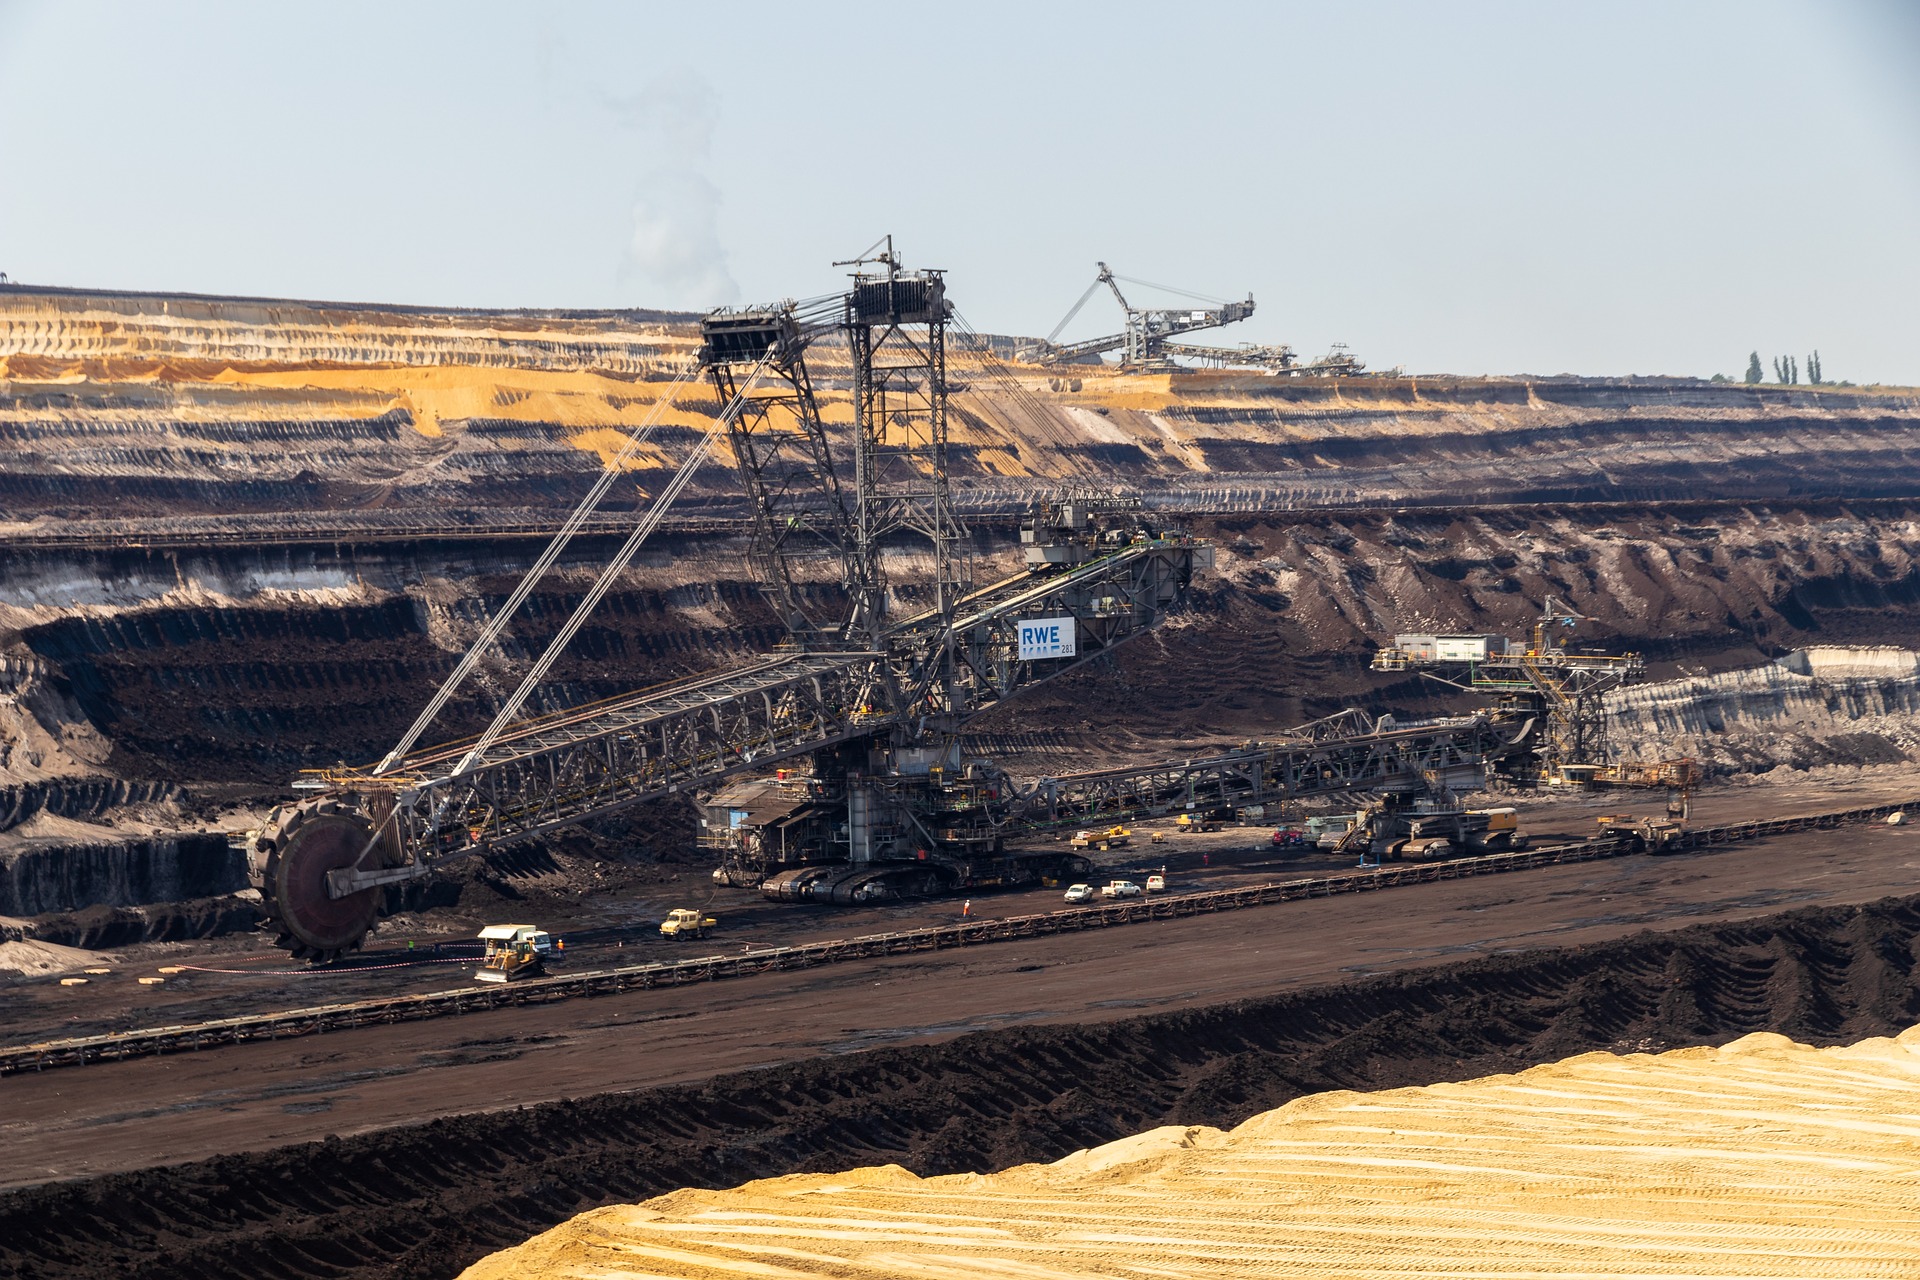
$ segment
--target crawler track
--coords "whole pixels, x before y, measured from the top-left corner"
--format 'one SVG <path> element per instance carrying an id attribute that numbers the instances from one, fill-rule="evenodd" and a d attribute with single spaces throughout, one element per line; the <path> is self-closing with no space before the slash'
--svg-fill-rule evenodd
<path id="1" fill-rule="evenodd" d="M 477 986 L 0 1048 L 0 1075 L 294 1037 L 372 1025 L 422 1020 L 499 1008 L 814 967 L 848 961 L 1001 942 L 1294 901 L 1625 856 L 1638 851 L 1636 841 L 1624 836 L 1451 861 L 1402 865 L 1214 891 L 1135 900 L 1085 908 L 854 937 L 847 939 L 590 971 L 499 986 Z M 1702 828 L 1687 832 L 1670 851 L 1726 845 L 1788 833 L 1879 821 L 1894 812 L 1919 805 L 1916 801 Z"/>

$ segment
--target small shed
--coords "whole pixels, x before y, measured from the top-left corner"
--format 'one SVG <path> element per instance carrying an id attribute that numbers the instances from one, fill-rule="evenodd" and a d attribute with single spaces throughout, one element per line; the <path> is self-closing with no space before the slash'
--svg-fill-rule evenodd
<path id="1" fill-rule="evenodd" d="M 525 944 L 530 945 L 536 953 L 544 954 L 551 950 L 551 936 L 537 926 L 526 924 L 500 924 L 486 926 L 477 935 L 487 946 L 488 953 Z"/>

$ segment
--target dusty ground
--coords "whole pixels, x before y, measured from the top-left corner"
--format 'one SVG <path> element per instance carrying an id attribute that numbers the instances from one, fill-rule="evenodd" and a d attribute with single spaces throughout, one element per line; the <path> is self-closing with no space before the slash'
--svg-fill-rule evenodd
<path id="1" fill-rule="evenodd" d="M 479 1256 L 595 1206 L 636 1201 L 684 1186 L 724 1187 L 762 1176 L 893 1162 L 922 1175 L 1000 1168 L 1064 1155 L 1162 1124 L 1227 1126 L 1305 1094 L 1340 1088 L 1377 1089 L 1509 1072 L 1593 1048 L 1648 1051 L 1771 1029 L 1823 1045 L 1892 1033 L 1920 1021 L 1914 974 L 1920 899 L 1909 897 L 1861 908 L 1831 907 L 1299 988 L 1266 998 L 1090 1024 L 1012 1026 L 940 1043 L 822 1056 L 770 1069 L 571 1101 L 0 1194 L 0 1275 L 48 1280 L 106 1277 L 448 1277 Z M 1207 971 L 1258 974 L 1297 933 L 1280 909 L 1264 914 L 1270 926 L 1215 949 Z M 202 1098 L 203 1126 L 244 1142 L 263 1110 L 223 1112 L 224 1096 Z M 916 1014 L 935 985 L 883 974 L 894 1021 Z M 1160 952 L 1134 949 L 1134 971 L 1116 982 L 1116 956 L 1079 981 L 1084 992 L 1130 984 Z M 620 1033 L 624 1059 L 644 1065 L 661 1045 L 657 1024 Z M 501 1079 L 521 1082 L 565 1069 L 566 1054 L 524 1058 Z M 1378 898 L 1380 938 L 1404 937 L 1403 896 Z M 989 981 L 1007 1008 L 1014 983 L 1052 971 L 1009 965 Z M 529 1027 L 465 1051 L 510 1056 L 534 1039 Z M 336 1041 L 335 1071 L 361 1071 L 363 1038 Z M 0 1084 L 11 1109 L 44 1110 L 50 1101 L 16 1094 L 12 1079 Z M 808 993 L 813 1008 L 832 1000 L 862 1016 L 848 989 Z M 132 1075 L 101 1068 L 97 1088 L 126 1088 Z M 244 1061 L 230 1057 L 230 1086 L 247 1087 Z M 612 1001 L 591 1008 L 612 1023 L 622 1010 Z"/>

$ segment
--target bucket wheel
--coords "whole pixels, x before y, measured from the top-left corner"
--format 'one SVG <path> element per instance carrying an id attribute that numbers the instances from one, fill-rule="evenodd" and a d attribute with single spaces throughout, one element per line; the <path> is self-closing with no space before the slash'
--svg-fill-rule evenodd
<path id="1" fill-rule="evenodd" d="M 260 891 L 269 928 L 277 930 L 276 944 L 313 963 L 328 963 L 359 947 L 378 915 L 383 896 L 379 888 L 367 888 L 341 898 L 328 897 L 326 872 L 354 864 L 374 837 L 374 825 L 363 812 L 335 798 L 312 800 L 277 810 L 258 836 L 249 860 L 253 880 Z M 382 865 L 382 850 L 368 854 L 366 866 Z"/>

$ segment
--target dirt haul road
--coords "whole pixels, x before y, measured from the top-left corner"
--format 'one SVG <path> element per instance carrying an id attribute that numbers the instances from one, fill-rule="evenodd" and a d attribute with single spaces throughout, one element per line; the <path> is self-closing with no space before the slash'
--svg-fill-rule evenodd
<path id="1" fill-rule="evenodd" d="M 1807 834 L 1669 858 L 1636 857 L 1391 890 L 1384 894 L 1306 901 L 1123 928 L 607 997 L 12 1077 L 0 1082 L 0 1179 L 12 1186 L 364 1132 L 446 1115 L 705 1079 L 718 1073 L 867 1048 L 944 1040 L 964 1032 L 1025 1024 L 1108 1021 L 1137 1013 L 1214 1005 L 1455 958 L 1591 942 L 1711 920 L 1738 920 L 1802 905 L 1864 902 L 1912 892 L 1920 880 L 1920 833 L 1911 827 L 1865 827 Z"/>
<path id="2" fill-rule="evenodd" d="M 316 970 L 294 961 L 252 929 L 192 941 L 93 947 L 112 950 L 116 973 L 71 990 L 49 980 L 0 982 L 0 1021 L 8 1044 L 116 1033 L 344 1002 L 437 992 L 465 984 L 480 951 L 474 935 L 483 925 L 511 920 L 535 922 L 563 941 L 567 962 L 559 972 L 598 970 L 707 954 L 709 946 L 754 951 L 955 923 L 964 899 L 945 898 L 830 909 L 767 902 L 756 890 L 715 887 L 705 863 L 613 863 L 604 878 L 599 863 L 529 858 L 530 867 L 471 890 L 457 905 L 388 918 L 350 964 Z M 1135 822 L 1132 845 L 1093 856 L 1099 867 L 1085 879 L 1096 886 L 1118 877 L 1141 883 L 1161 870 L 1176 893 L 1219 890 L 1354 871 L 1354 856 L 1273 847 L 1267 826 L 1230 827 L 1211 833 L 1182 833 L 1164 818 Z M 1694 826 L 1705 826 L 1901 803 L 1920 797 L 1920 772 L 1909 765 L 1845 770 L 1827 768 L 1746 785 L 1716 785 L 1694 799 Z M 1535 847 L 1576 842 L 1593 833 L 1601 813 L 1660 813 L 1662 793 L 1486 796 L 1484 803 L 1515 803 Z M 1060 888 L 993 891 L 971 901 L 976 916 L 1004 918 L 1062 910 Z M 710 943 L 674 943 L 656 930 L 670 908 L 699 904 L 721 918 L 722 933 Z M 132 979 L 165 969 L 165 985 L 139 986 Z M 66 972 L 108 962 L 74 955 Z"/>

